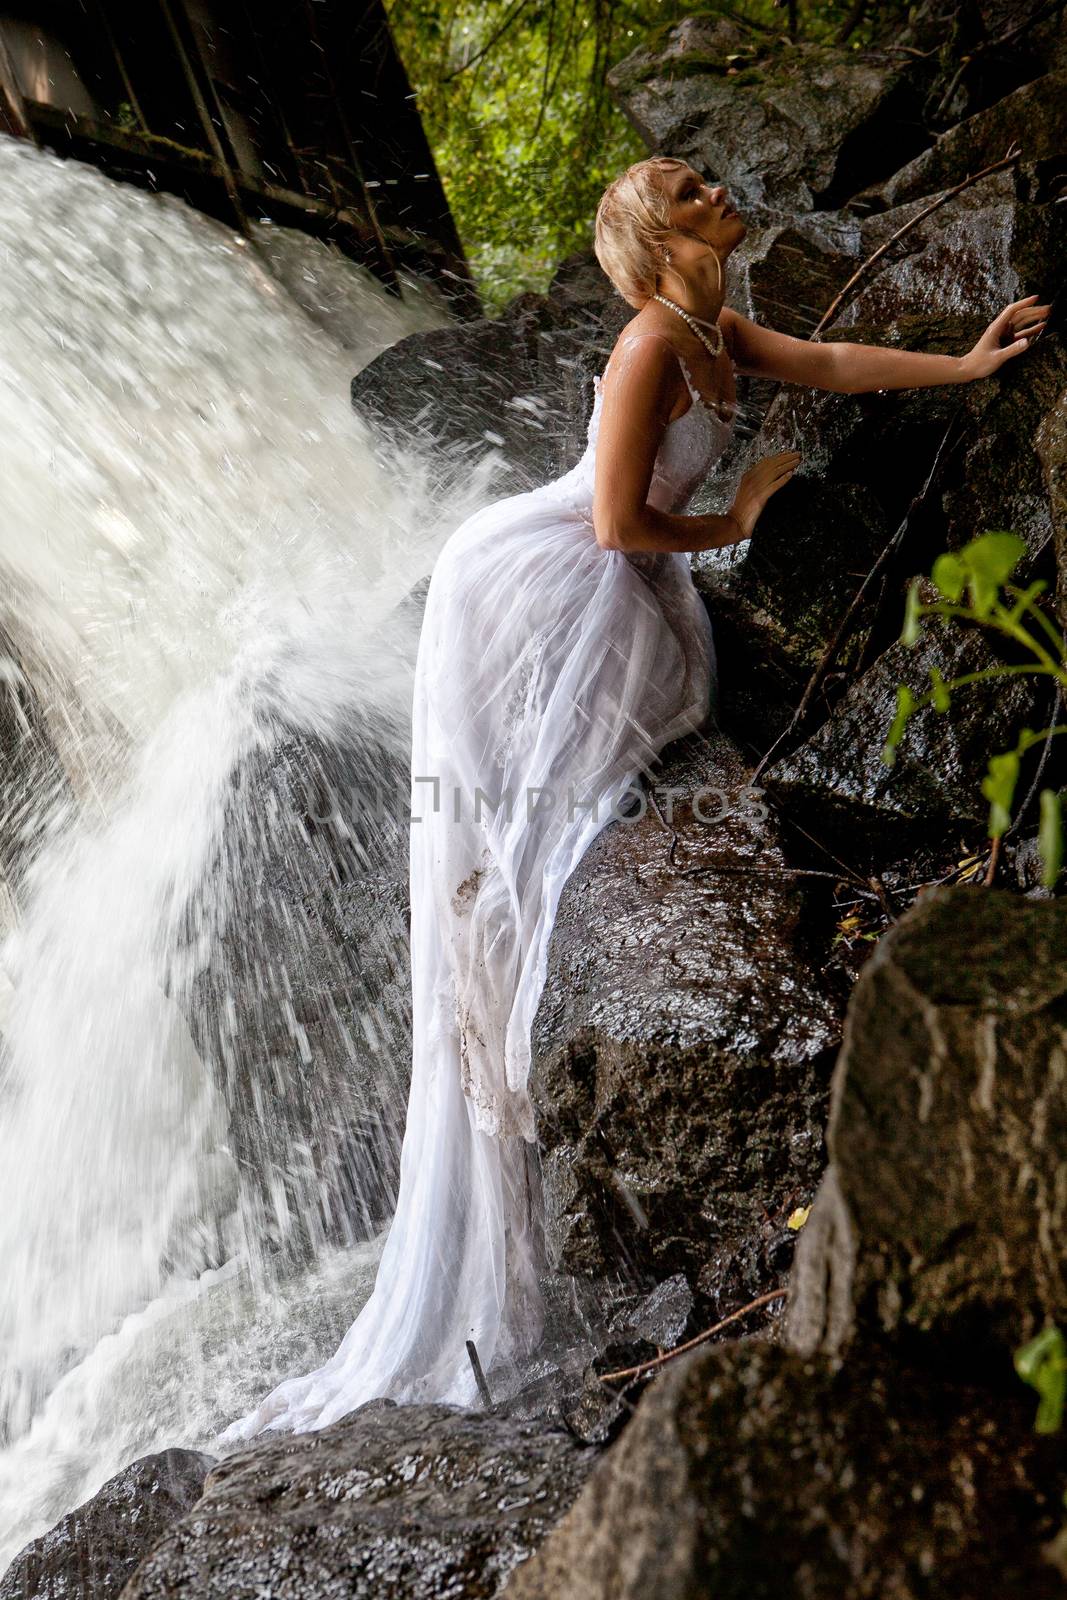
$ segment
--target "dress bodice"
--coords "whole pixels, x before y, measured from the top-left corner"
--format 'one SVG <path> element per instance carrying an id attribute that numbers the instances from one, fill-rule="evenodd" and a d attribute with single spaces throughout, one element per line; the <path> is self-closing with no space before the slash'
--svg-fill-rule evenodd
<path id="1" fill-rule="evenodd" d="M 656 458 L 646 502 L 657 509 L 675 513 L 683 508 L 727 447 L 733 434 L 734 416 L 725 417 L 702 398 L 681 355 L 676 352 L 692 400 L 688 410 L 667 425 Z M 591 521 L 594 489 L 596 453 L 603 399 L 602 375 L 594 378 L 595 398 L 588 425 L 586 446 L 580 461 L 567 473 L 544 489 L 552 498 L 560 499 Z"/>

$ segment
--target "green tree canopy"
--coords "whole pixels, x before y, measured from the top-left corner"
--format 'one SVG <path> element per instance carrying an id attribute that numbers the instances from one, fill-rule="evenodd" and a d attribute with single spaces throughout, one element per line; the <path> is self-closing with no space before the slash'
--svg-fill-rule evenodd
<path id="1" fill-rule="evenodd" d="M 748 27 L 756 51 L 783 39 L 838 40 L 856 49 L 869 40 L 869 11 L 884 25 L 887 6 L 844 0 L 796 0 L 780 5 L 760 0 L 736 6 L 688 6 L 673 0 L 387 0 L 388 19 L 413 87 L 444 187 L 483 300 L 491 314 L 524 289 L 545 289 L 557 264 L 574 250 L 589 247 L 597 202 L 610 179 L 648 152 L 612 98 L 605 78 L 611 66 L 688 15 L 725 16 Z"/>

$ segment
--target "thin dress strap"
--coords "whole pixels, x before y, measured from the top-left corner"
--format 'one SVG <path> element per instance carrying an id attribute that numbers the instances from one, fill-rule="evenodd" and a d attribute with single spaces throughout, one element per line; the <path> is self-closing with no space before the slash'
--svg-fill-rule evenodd
<path id="1" fill-rule="evenodd" d="M 624 337 L 621 342 L 625 344 L 641 338 L 651 337 L 660 339 L 666 343 L 678 360 L 686 383 L 695 402 L 707 405 L 695 384 L 692 378 L 685 359 L 666 336 L 654 331 L 648 330 Z M 601 381 L 599 377 L 596 384 L 600 387 Z"/>

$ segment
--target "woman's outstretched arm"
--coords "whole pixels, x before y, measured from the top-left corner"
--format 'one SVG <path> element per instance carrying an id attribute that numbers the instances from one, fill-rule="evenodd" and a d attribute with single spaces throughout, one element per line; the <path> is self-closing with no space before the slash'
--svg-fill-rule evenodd
<path id="1" fill-rule="evenodd" d="M 725 514 L 681 515 L 660 510 L 646 503 L 655 461 L 670 414 L 684 384 L 675 352 L 666 340 L 651 337 L 626 340 L 611 358 L 605 384 L 596 457 L 593 520 L 597 544 L 606 549 L 627 552 L 696 552 L 736 544 L 749 537 L 768 498 L 787 482 L 801 459 L 797 451 L 785 451 L 760 459 L 743 474 L 731 510 Z"/>
<path id="2" fill-rule="evenodd" d="M 968 382 L 994 373 L 1005 361 L 1023 352 L 1045 325 L 1049 305 L 1036 305 L 1037 294 L 1009 304 L 991 323 L 969 353 L 958 357 L 846 342 L 819 343 L 792 337 L 764 327 L 725 306 L 719 316 L 737 371 L 840 393 L 856 393 Z"/>

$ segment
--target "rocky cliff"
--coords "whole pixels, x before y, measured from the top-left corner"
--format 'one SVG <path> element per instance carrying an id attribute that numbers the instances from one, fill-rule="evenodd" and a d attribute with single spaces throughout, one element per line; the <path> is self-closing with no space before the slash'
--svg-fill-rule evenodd
<path id="1" fill-rule="evenodd" d="M 1028 720 L 1041 727 L 1059 703 L 1019 676 L 917 717 L 893 770 L 879 761 L 898 685 L 977 669 L 1001 656 L 981 630 L 928 627 L 914 650 L 899 643 L 906 585 L 938 555 L 989 529 L 1012 528 L 1026 541 L 1025 580 L 1047 580 L 1051 621 L 1067 622 L 1067 359 L 1054 317 L 1028 357 L 982 383 L 854 396 L 741 379 L 738 435 L 698 504 L 720 510 L 755 457 L 796 447 L 804 463 L 743 547 L 693 558 L 718 645 L 720 728 L 665 752 L 661 783 L 677 795 L 669 821 L 654 807 L 601 833 L 564 892 L 533 1038 L 547 1233 L 557 1281 L 585 1307 L 586 1339 L 546 1355 L 539 1381 L 486 1417 L 435 1408 L 365 1408 L 306 1442 L 256 1444 L 213 1469 L 196 1506 L 175 1499 L 167 1534 L 151 1521 L 125 1594 L 486 1595 L 578 1597 L 914 1597 L 1063 1592 L 1063 1444 L 1033 1431 L 1034 1397 L 1013 1372 L 1012 1351 L 1048 1323 L 1067 1320 L 1063 1271 L 1067 930 L 1061 898 L 1036 882 L 1034 804 L 1020 813 L 986 881 L 984 764 Z M 877 50 L 789 45 L 732 20 L 696 17 L 664 31 L 614 69 L 615 94 L 651 150 L 689 157 L 726 183 L 750 230 L 729 264 L 728 301 L 753 319 L 805 338 L 859 267 L 871 263 L 817 337 L 962 353 L 1005 303 L 1035 291 L 1052 300 L 1063 277 L 1067 53 L 1056 5 L 930 1 Z M 412 335 L 353 380 L 353 402 L 378 425 L 420 431 L 456 461 L 499 451 L 501 493 L 564 471 L 581 448 L 591 384 L 629 313 L 588 254 L 565 262 L 546 297 L 525 295 L 498 320 Z M 27 1551 L 0 1594 L 118 1592 L 56 1575 L 88 1570 L 79 1540 L 55 1529 L 47 1553 Z M 698 799 L 708 786 L 736 795 L 757 776 L 763 815 L 733 805 L 710 825 Z M 1018 791 L 1065 781 L 1056 741 L 1033 754 Z M 303 1090 L 312 1109 L 335 1071 L 328 1031 Z M 338 938 L 347 964 L 360 938 L 322 919 L 321 961 Z M 661 1353 L 721 1322 L 715 1340 L 656 1367 Z M 261 995 L 246 1022 L 259 1038 L 272 1030 Z M 347 1159 L 329 1152 L 341 1208 Z"/>

